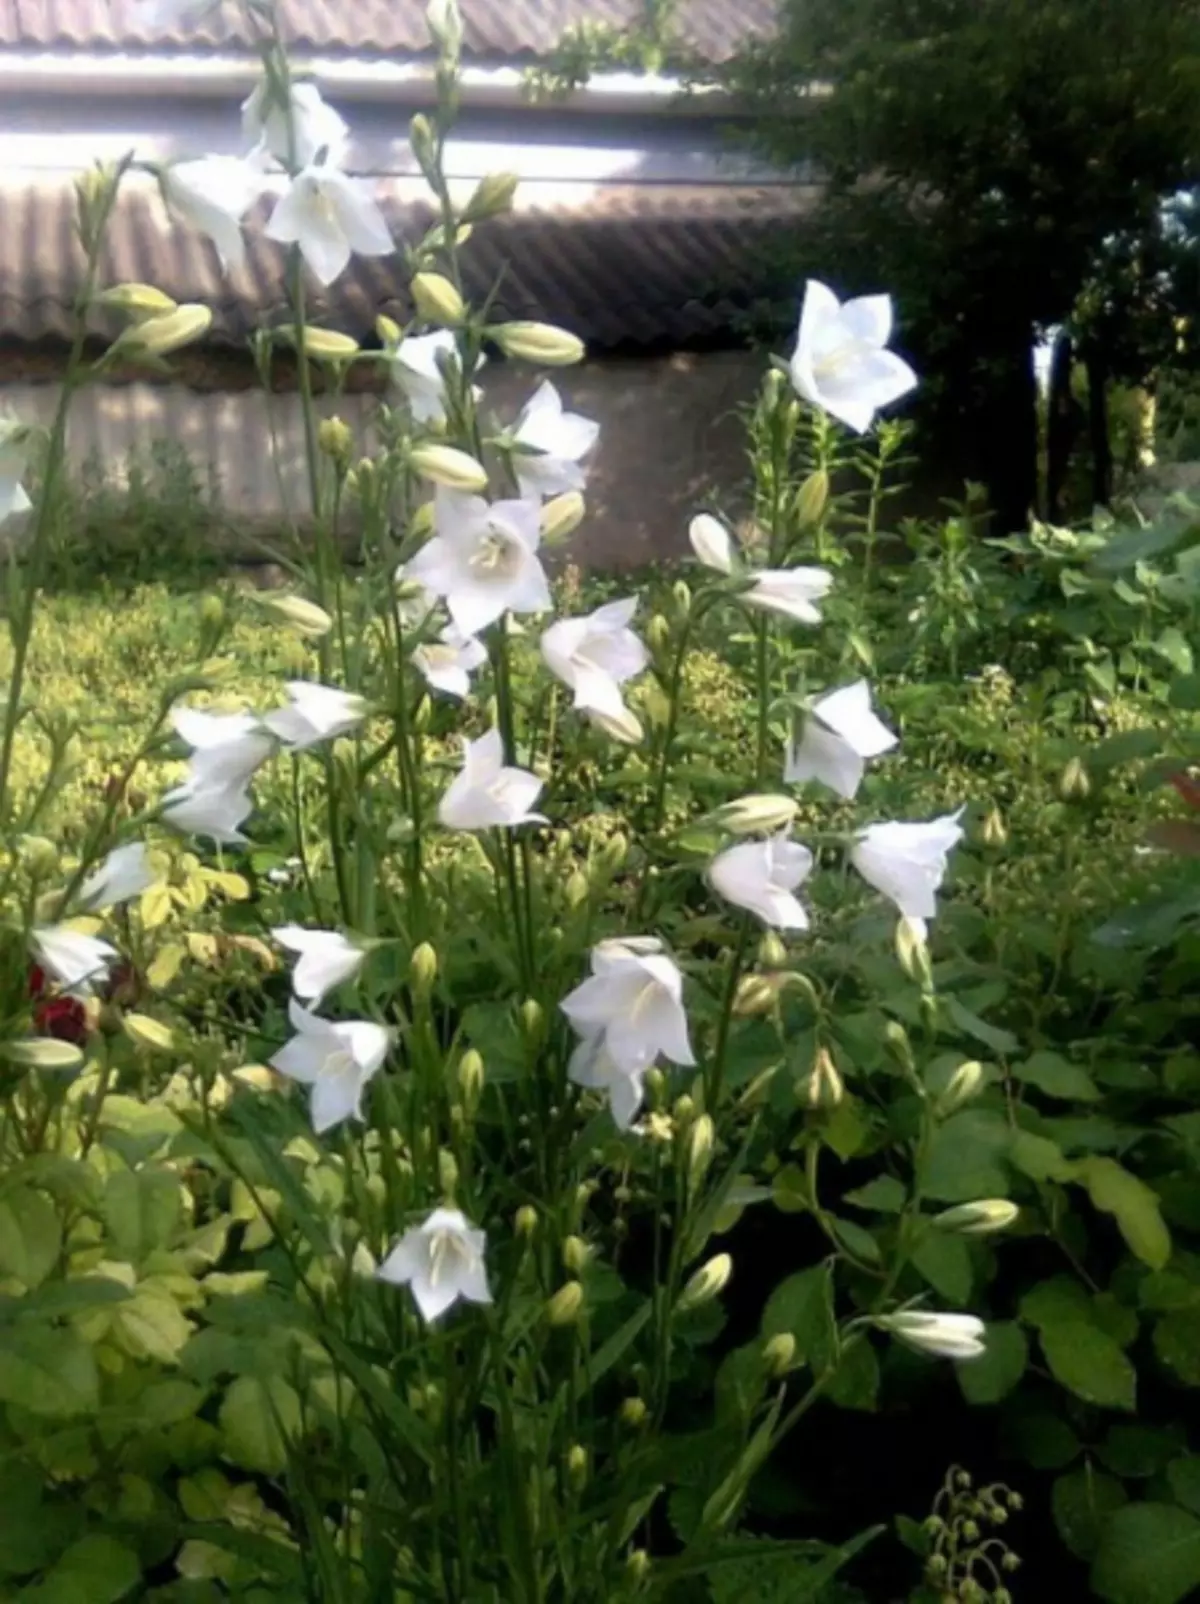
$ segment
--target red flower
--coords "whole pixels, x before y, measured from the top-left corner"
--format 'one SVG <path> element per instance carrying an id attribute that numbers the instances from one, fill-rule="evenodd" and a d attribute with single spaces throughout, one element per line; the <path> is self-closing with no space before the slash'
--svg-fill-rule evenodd
<path id="1" fill-rule="evenodd" d="M 36 1002 L 32 1015 L 34 1027 L 39 1034 L 79 1045 L 85 1041 L 89 1031 L 87 1013 L 83 1003 L 76 998 L 58 995 L 47 995 L 50 991 L 49 977 L 39 965 L 31 965 L 28 977 L 29 996 Z"/>

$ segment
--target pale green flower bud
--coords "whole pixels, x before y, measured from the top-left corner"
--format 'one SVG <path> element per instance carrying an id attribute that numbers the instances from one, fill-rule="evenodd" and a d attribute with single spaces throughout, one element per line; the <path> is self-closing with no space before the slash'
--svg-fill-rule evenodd
<path id="1" fill-rule="evenodd" d="M 910 980 L 918 984 L 927 992 L 933 985 L 932 968 L 924 935 L 919 925 L 906 917 L 900 917 L 895 928 L 895 950 L 901 967 Z"/>
<path id="2" fill-rule="evenodd" d="M 627 837 L 618 831 L 608 839 L 598 855 L 597 862 L 603 873 L 609 876 L 616 874 L 623 866 L 627 857 L 629 844 Z"/>
<path id="3" fill-rule="evenodd" d="M 385 348 L 391 348 L 397 346 L 402 338 L 402 332 L 396 321 L 381 313 L 376 319 L 375 328 L 378 337 Z"/>
<path id="4" fill-rule="evenodd" d="M 677 610 L 681 618 L 686 619 L 690 612 L 692 599 L 690 588 L 684 580 L 678 580 L 672 587 L 672 595 Z"/>
<path id="5" fill-rule="evenodd" d="M 989 1235 L 1004 1230 L 1015 1222 L 1020 1212 L 1017 1205 L 1005 1199 L 989 1199 L 966 1203 L 943 1210 L 933 1217 L 933 1225 L 942 1231 L 969 1236 Z"/>
<path id="6" fill-rule="evenodd" d="M 771 794 L 752 794 L 718 808 L 711 816 L 714 823 L 731 834 L 775 833 L 791 825 L 798 811 L 798 804 L 788 796 Z"/>
<path id="7" fill-rule="evenodd" d="M 321 420 L 318 428 L 318 444 L 321 451 L 335 463 L 348 464 L 354 443 L 352 431 L 342 418 L 336 416 Z"/>
<path id="8" fill-rule="evenodd" d="M 439 272 L 417 272 L 411 283 L 411 290 L 418 313 L 426 321 L 452 328 L 462 323 L 466 310 L 462 296 L 452 282 Z"/>
<path id="9" fill-rule="evenodd" d="M 566 491 L 552 498 L 543 505 L 540 517 L 540 524 L 543 541 L 550 546 L 565 540 L 580 527 L 586 515 L 586 503 L 581 491 Z"/>
<path id="10" fill-rule="evenodd" d="M 443 1193 L 447 1198 L 452 1197 L 457 1187 L 459 1179 L 459 1167 L 454 1154 L 447 1149 L 443 1148 L 438 1151 L 437 1161 L 439 1184 Z"/>
<path id="11" fill-rule="evenodd" d="M 465 452 L 450 446 L 426 443 L 413 447 L 409 456 L 410 465 L 417 474 L 435 484 L 459 491 L 477 493 L 487 489 L 488 477 L 485 469 L 476 459 Z"/>
<path id="12" fill-rule="evenodd" d="M 152 285 L 135 282 L 129 282 L 106 288 L 95 297 L 96 305 L 121 311 L 135 321 L 144 321 L 149 318 L 165 315 L 177 310 L 177 302 Z"/>
<path id="13" fill-rule="evenodd" d="M 655 653 L 660 653 L 669 645 L 671 638 L 671 630 L 667 619 L 660 613 L 655 613 L 650 619 L 645 632 L 646 642 Z"/>
<path id="14" fill-rule="evenodd" d="M 952 1075 L 936 1103 L 936 1113 L 944 1119 L 970 1102 L 982 1088 L 984 1083 L 983 1065 L 977 1061 L 968 1061 L 959 1066 Z"/>
<path id="15" fill-rule="evenodd" d="M 789 1332 L 782 1332 L 774 1335 L 763 1345 L 762 1360 L 765 1371 L 773 1379 L 780 1379 L 791 1370 L 795 1362 L 796 1344 L 795 1337 Z"/>
<path id="16" fill-rule="evenodd" d="M 795 515 L 798 523 L 802 528 L 817 524 L 824 514 L 830 491 L 829 474 L 823 469 L 819 469 L 808 476 L 797 492 L 795 503 Z"/>
<path id="17" fill-rule="evenodd" d="M 213 631 L 223 628 L 227 618 L 227 609 L 222 599 L 214 595 L 208 595 L 202 600 L 200 612 L 201 621 L 207 630 Z"/>
<path id="18" fill-rule="evenodd" d="M 817 1049 L 809 1075 L 800 1083 L 799 1092 L 802 1103 L 812 1110 L 831 1111 L 842 1103 L 845 1093 L 844 1081 L 827 1049 L 822 1046 Z"/>
<path id="19" fill-rule="evenodd" d="M 677 1310 L 681 1313 L 694 1310 L 715 1299 L 729 1282 L 733 1266 L 732 1256 L 723 1253 L 715 1256 L 693 1274 L 685 1285 L 679 1299 Z"/>
<path id="20" fill-rule="evenodd" d="M 690 1124 L 696 1113 L 696 1106 L 692 1096 L 683 1093 L 676 1101 L 672 1111 L 672 1116 L 677 1126 L 682 1128 Z"/>
<path id="21" fill-rule="evenodd" d="M 990 848 L 998 848 L 1004 846 L 1008 839 L 1008 834 L 1002 813 L 998 808 L 992 808 L 986 817 L 981 828 L 980 838 L 983 844 Z"/>
<path id="22" fill-rule="evenodd" d="M 634 1549 L 628 1554 L 624 1567 L 626 1575 L 631 1584 L 638 1586 L 648 1577 L 651 1567 L 651 1561 L 646 1549 Z"/>
<path id="23" fill-rule="evenodd" d="M 464 222 L 471 223 L 508 212 L 512 207 L 519 180 L 516 174 L 508 172 L 485 175 L 480 181 L 461 215 Z"/>
<path id="24" fill-rule="evenodd" d="M 493 326 L 487 331 L 506 356 L 546 366 L 568 366 L 578 364 L 585 355 L 585 344 L 576 336 L 555 326 L 535 321 L 514 321 Z"/>
<path id="25" fill-rule="evenodd" d="M 559 1327 L 574 1324 L 582 1312 L 584 1297 L 582 1285 L 576 1279 L 565 1283 L 548 1301 L 545 1307 L 545 1315 L 548 1323 L 552 1326 Z"/>
<path id="26" fill-rule="evenodd" d="M 335 361 L 346 361 L 357 355 L 360 348 L 357 340 L 341 332 L 312 325 L 305 325 L 302 331 L 297 326 L 285 325 L 273 330 L 275 337 L 299 350 L 302 340 L 304 351 L 307 357 Z"/>
<path id="27" fill-rule="evenodd" d="M 46 1071 L 71 1071 L 79 1069 L 84 1064 L 84 1056 L 79 1047 L 72 1043 L 54 1038 L 47 1037 L 11 1041 L 0 1045 L 0 1057 L 14 1065 Z"/>
<path id="28" fill-rule="evenodd" d="M 136 357 L 141 355 L 164 356 L 200 339 L 210 329 L 214 314 L 210 307 L 198 304 L 184 304 L 176 307 L 173 311 L 150 317 L 125 329 L 111 348 L 113 352 Z"/>
<path id="29" fill-rule="evenodd" d="M 1086 767 L 1079 757 L 1072 757 L 1065 765 L 1060 776 L 1058 788 L 1060 797 L 1063 801 L 1083 801 L 1091 794 L 1091 781 Z"/>
<path id="30" fill-rule="evenodd" d="M 135 1044 L 148 1050 L 169 1052 L 174 1050 L 175 1044 L 174 1036 L 168 1027 L 149 1016 L 134 1012 L 123 1014 L 121 1022 L 125 1033 Z"/>
<path id="31" fill-rule="evenodd" d="M 644 1401 L 639 1397 L 634 1396 L 623 1400 L 619 1410 L 619 1417 L 622 1423 L 631 1429 L 636 1430 L 641 1428 L 645 1423 L 648 1417 L 648 1409 Z"/>
<path id="32" fill-rule="evenodd" d="M 536 1209 L 532 1205 L 526 1204 L 518 1209 L 514 1217 L 514 1230 L 518 1237 L 526 1239 L 531 1238 L 536 1232 L 538 1225 L 538 1217 Z"/>
<path id="33" fill-rule="evenodd" d="M 689 1188 L 694 1192 L 699 1188 L 708 1170 L 713 1155 L 715 1143 L 715 1126 L 710 1114 L 703 1113 L 694 1121 L 687 1136 L 686 1153 L 686 1165 Z"/>
<path id="34" fill-rule="evenodd" d="M 578 1235 L 571 1235 L 564 1240 L 562 1251 L 562 1261 L 566 1269 L 575 1275 L 580 1274 L 588 1261 L 590 1253 L 587 1243 Z"/>
<path id="35" fill-rule="evenodd" d="M 577 908 L 587 901 L 589 894 L 589 883 L 586 875 L 581 870 L 575 870 L 568 878 L 564 888 L 564 895 L 568 908 Z"/>
<path id="36" fill-rule="evenodd" d="M 424 941 L 414 949 L 410 959 L 410 979 L 415 992 L 423 996 L 428 995 L 438 974 L 438 960 L 436 952 L 430 943 Z"/>
<path id="37" fill-rule="evenodd" d="M 545 1021 L 544 1009 L 536 999 L 528 998 L 520 1004 L 519 1015 L 522 1030 L 529 1041 L 535 1044 L 542 1038 Z"/>
<path id="38" fill-rule="evenodd" d="M 259 604 L 266 610 L 307 638 L 319 638 L 329 633 L 333 627 L 333 620 L 329 613 L 309 600 L 295 595 L 267 595 L 258 598 Z"/>
<path id="39" fill-rule="evenodd" d="M 45 877 L 57 871 L 59 864 L 59 854 L 53 843 L 45 837 L 34 835 L 23 835 L 18 842 L 21 861 L 30 873 L 40 878 Z"/>
<path id="40" fill-rule="evenodd" d="M 778 994 L 775 987 L 767 977 L 759 975 L 746 975 L 740 980 L 733 999 L 732 1012 L 736 1017 L 760 1017 L 771 1013 L 778 1001 Z"/>
<path id="41" fill-rule="evenodd" d="M 588 1471 L 588 1453 L 580 1444 L 573 1444 L 569 1449 L 566 1456 L 566 1469 L 568 1481 L 574 1490 L 579 1491 L 586 1485 Z"/>
<path id="42" fill-rule="evenodd" d="M 759 962 L 766 968 L 777 969 L 783 966 L 787 961 L 787 947 L 777 932 L 772 930 L 765 933 L 760 941 L 758 951 Z"/>
<path id="43" fill-rule="evenodd" d="M 478 1104 L 485 1081 L 485 1065 L 480 1053 L 472 1047 L 464 1053 L 458 1067 L 458 1084 L 465 1103 L 468 1109 L 473 1110 Z"/>
<path id="44" fill-rule="evenodd" d="M 884 1044 L 891 1055 L 905 1072 L 910 1074 L 916 1069 L 908 1034 L 903 1025 L 896 1021 L 888 1021 L 884 1029 Z"/>

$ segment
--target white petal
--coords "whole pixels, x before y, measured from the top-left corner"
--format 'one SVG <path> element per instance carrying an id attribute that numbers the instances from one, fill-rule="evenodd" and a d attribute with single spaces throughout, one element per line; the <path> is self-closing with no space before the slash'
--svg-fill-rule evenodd
<path id="1" fill-rule="evenodd" d="M 692 519 L 689 528 L 689 540 L 698 559 L 706 566 L 720 573 L 729 574 L 733 572 L 733 555 L 732 542 L 728 532 L 720 521 L 708 514 L 702 514 Z"/>
<path id="2" fill-rule="evenodd" d="M 840 323 L 857 339 L 881 349 L 887 346 L 892 336 L 894 319 L 892 298 L 885 293 L 854 298 L 848 301 L 840 308 Z"/>
<path id="3" fill-rule="evenodd" d="M 373 197 L 369 186 L 332 171 L 325 180 L 325 191 L 342 231 L 354 253 L 365 256 L 389 255 L 395 250 L 395 244 L 382 212 Z"/>
<path id="4" fill-rule="evenodd" d="M 815 780 L 826 785 L 845 800 L 852 800 L 857 792 L 865 770 L 865 760 L 841 737 L 828 730 L 814 717 L 805 719 L 800 741 L 790 748 L 786 763 L 784 777 L 789 784 Z"/>
<path id="5" fill-rule="evenodd" d="M 815 701 L 812 710 L 822 723 L 839 736 L 864 759 L 879 756 L 896 746 L 897 738 L 872 711 L 869 684 L 864 678 L 853 684 L 833 692 Z"/>
<path id="6" fill-rule="evenodd" d="M 362 1120 L 362 1101 L 366 1078 L 350 1065 L 336 1073 L 322 1072 L 312 1086 L 310 1096 L 310 1111 L 314 1132 L 320 1136 L 349 1119 Z"/>

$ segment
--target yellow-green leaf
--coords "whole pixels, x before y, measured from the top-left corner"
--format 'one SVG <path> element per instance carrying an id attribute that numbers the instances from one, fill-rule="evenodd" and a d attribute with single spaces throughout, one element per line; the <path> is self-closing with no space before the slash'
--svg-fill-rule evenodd
<path id="1" fill-rule="evenodd" d="M 287 1466 L 287 1443 L 299 1429 L 301 1417 L 300 1400 L 294 1389 L 279 1376 L 264 1380 L 252 1376 L 240 1376 L 229 1386 L 219 1412 L 219 1422 L 224 1438 L 225 1452 L 232 1461 L 245 1469 L 268 1475 L 279 1475 Z"/>
<path id="2" fill-rule="evenodd" d="M 1099 1210 L 1112 1214 L 1128 1247 L 1144 1263 L 1154 1270 L 1163 1270 L 1171 1257 L 1171 1237 L 1162 1216 L 1158 1197 L 1146 1184 L 1109 1157 L 1092 1156 L 1078 1162 L 1076 1169 L 1077 1178 L 1086 1186 L 1093 1205 Z"/>
<path id="3" fill-rule="evenodd" d="M 156 990 L 163 990 L 172 983 L 187 956 L 187 951 L 183 943 L 173 942 L 164 945 L 151 962 L 146 972 L 148 983 Z"/>
<path id="4" fill-rule="evenodd" d="M 162 925 L 171 916 L 172 904 L 170 889 L 166 883 L 159 883 L 149 888 L 142 894 L 139 905 L 141 920 L 144 928 L 148 930 Z"/>
<path id="5" fill-rule="evenodd" d="M 28 1188 L 18 1188 L 0 1198 L 0 1276 L 14 1278 L 27 1290 L 35 1289 L 53 1269 L 61 1249 L 61 1231 L 57 1212 L 51 1201 L 42 1193 Z"/>

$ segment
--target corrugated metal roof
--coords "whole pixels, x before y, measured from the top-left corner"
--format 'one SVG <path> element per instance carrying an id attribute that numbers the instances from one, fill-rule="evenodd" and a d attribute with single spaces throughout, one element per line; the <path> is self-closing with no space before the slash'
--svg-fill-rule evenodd
<path id="1" fill-rule="evenodd" d="M 743 313 L 775 286 L 763 282 L 779 230 L 811 206 L 815 190 L 780 186 L 757 188 L 627 185 L 581 186 L 584 199 L 564 204 L 562 186 L 551 186 L 550 199 L 539 205 L 536 185 L 525 186 L 522 209 L 479 225 L 462 253 L 466 287 L 476 305 L 492 292 L 495 318 L 542 318 L 570 329 L 596 349 L 697 346 L 727 334 Z M 284 250 L 262 236 L 261 211 L 248 221 L 246 266 L 225 277 L 210 242 L 188 226 L 169 223 L 153 185 L 128 180 L 110 223 L 101 282 L 150 281 L 179 301 L 202 301 L 215 309 L 212 342 L 241 345 L 253 329 L 285 315 Z M 71 185 L 50 177 L 20 183 L 11 177 L 0 188 L 0 336 L 32 342 L 65 336 L 83 277 L 83 256 L 74 234 L 75 202 Z M 381 310 L 403 320 L 408 314 L 404 255 L 383 259 L 357 259 L 327 291 L 310 284 L 309 310 L 313 319 L 361 338 L 369 335 Z M 435 218 L 412 181 L 392 180 L 379 184 L 378 194 L 400 246 L 421 239 Z M 111 336 L 118 326 L 97 323 L 97 331 Z"/>
<path id="2" fill-rule="evenodd" d="M 0 46 L 113 51 L 164 48 L 206 50 L 252 47 L 252 35 L 237 0 L 223 0 L 216 12 L 199 23 L 162 30 L 148 29 L 135 0 L 4 0 L 0 5 Z M 461 0 L 466 55 L 479 59 L 516 59 L 544 56 L 555 48 L 566 29 L 581 23 L 625 28 L 645 16 L 644 0 Z M 285 36 L 298 50 L 360 56 L 382 53 L 422 54 L 429 50 L 424 0 L 278 0 Z M 725 60 L 747 36 L 771 31 L 777 11 L 776 0 L 680 0 L 674 27 L 684 48 L 707 61 Z"/>

